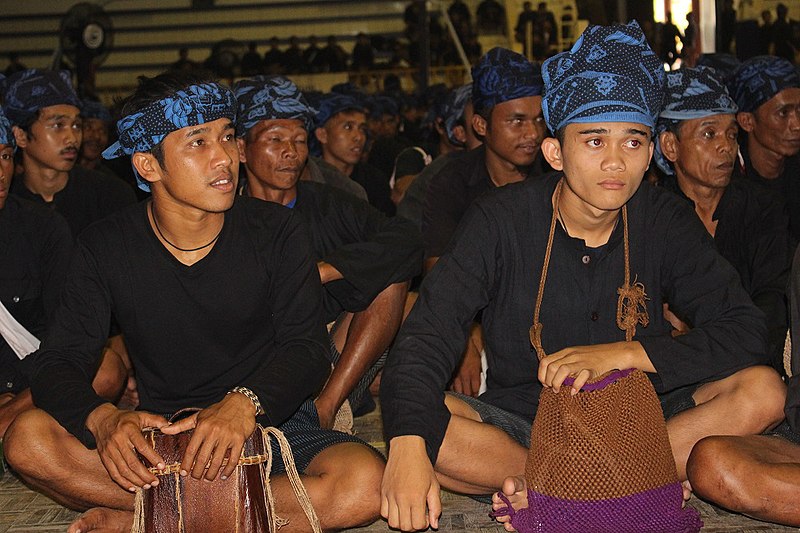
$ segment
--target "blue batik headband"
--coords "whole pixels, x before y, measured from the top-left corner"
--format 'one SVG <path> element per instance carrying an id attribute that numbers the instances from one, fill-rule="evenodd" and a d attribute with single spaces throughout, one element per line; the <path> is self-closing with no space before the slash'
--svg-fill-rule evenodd
<path id="1" fill-rule="evenodd" d="M 119 139 L 102 153 L 105 159 L 111 159 L 140 152 L 149 152 L 165 138 L 169 133 L 186 127 L 198 125 L 224 118 L 235 122 L 236 116 L 235 98 L 231 90 L 217 83 L 210 82 L 189 86 L 171 96 L 150 104 L 137 112 L 122 118 L 117 123 Z M 150 190 L 149 186 L 134 169 L 139 188 L 146 191 Z"/>
<path id="2" fill-rule="evenodd" d="M 785 59 L 773 56 L 759 56 L 747 60 L 738 68 L 730 87 L 730 93 L 738 105 L 741 112 L 753 112 L 759 107 L 784 89 L 800 87 L 800 77 L 794 66 Z"/>
<path id="3" fill-rule="evenodd" d="M 80 101 L 72 86 L 71 78 L 67 71 L 53 71 L 33 69 L 29 69 L 15 73 L 0 83 L 0 91 L 3 95 L 3 109 L 9 121 L 13 124 L 18 125 L 23 124 L 35 116 L 38 111 L 43 108 L 58 105 L 70 105 L 80 108 Z"/>
<path id="4" fill-rule="evenodd" d="M 545 90 L 542 106 L 544 118 L 551 132 L 555 133 L 569 123 L 606 122 L 634 122 L 654 127 L 662 105 L 664 77 L 663 63 L 650 48 L 639 25 L 634 21 L 624 25 L 602 26 L 590 26 L 581 36 L 571 50 L 555 55 L 544 62 L 542 68 Z"/>
<path id="5" fill-rule="evenodd" d="M 0 108 L 0 144 L 14 147 L 16 150 L 16 145 L 15 138 L 13 134 L 12 125 L 3 112 Z"/>
<path id="6" fill-rule="evenodd" d="M 472 85 L 468 84 L 460 87 L 451 92 L 446 101 L 442 112 L 442 116 L 448 140 L 455 146 L 464 146 L 464 143 L 455 138 L 453 131 L 454 129 L 464 117 L 464 112 L 467 102 L 469 102 L 472 94 Z M 465 125 L 465 127 L 471 127 L 471 125 Z"/>
<path id="7" fill-rule="evenodd" d="M 472 100 L 476 112 L 484 112 L 498 104 L 523 97 L 537 96 L 542 94 L 542 81 L 539 69 L 522 55 L 505 48 L 495 47 L 481 57 L 479 62 L 472 70 Z"/>
<path id="8" fill-rule="evenodd" d="M 292 81 L 282 76 L 257 76 L 252 78 L 238 81 L 234 86 L 234 92 L 238 103 L 239 117 L 237 128 L 237 136 L 242 137 L 250 129 L 262 120 L 284 119 L 296 119 L 302 121 L 307 131 L 312 131 L 316 112 L 307 102 L 302 93 Z"/>
<path id="9" fill-rule="evenodd" d="M 337 114 L 344 111 L 358 111 L 366 113 L 366 107 L 351 95 L 332 93 L 328 93 L 319 100 L 317 113 L 315 117 L 315 124 L 317 128 L 324 126 L 327 121 Z"/>
<path id="10" fill-rule="evenodd" d="M 659 137 L 661 133 L 667 130 L 671 122 L 695 119 L 720 114 L 735 114 L 738 109 L 736 104 L 729 95 L 727 89 L 713 69 L 706 67 L 686 68 L 667 73 L 666 95 L 663 109 L 659 117 L 656 129 L 656 144 L 654 156 L 657 164 L 661 170 L 670 175 L 675 174 L 671 162 L 665 158 L 661 149 Z"/>

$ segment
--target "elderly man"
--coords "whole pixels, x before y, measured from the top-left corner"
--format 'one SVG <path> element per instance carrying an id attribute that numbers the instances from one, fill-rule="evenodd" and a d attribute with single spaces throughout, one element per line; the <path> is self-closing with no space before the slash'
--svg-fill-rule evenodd
<path id="1" fill-rule="evenodd" d="M 312 258 L 316 262 L 324 290 L 325 323 L 335 322 L 331 334 L 332 361 L 335 365 L 332 375 L 315 402 L 322 427 L 332 427 L 337 413 L 348 396 L 356 415 L 368 412 L 372 401 L 367 388 L 381 366 L 377 362 L 393 340 L 401 321 L 408 283 L 420 270 L 422 249 L 419 234 L 410 222 L 401 218 L 388 218 L 365 202 L 327 186 L 298 180 L 308 158 L 307 138 L 315 114 L 295 85 L 286 78 L 258 77 L 238 82 L 235 87 L 241 119 L 238 130 L 241 160 L 245 163 L 247 175 L 246 195 L 292 208 L 312 239 Z"/>
<path id="2" fill-rule="evenodd" d="M 658 124 L 658 136 L 655 157 L 660 168 L 670 177 L 664 181 L 666 186 L 693 204 L 696 213 L 714 240 L 718 251 L 736 268 L 744 287 L 754 302 L 766 315 L 769 334 L 768 352 L 772 366 L 783 373 L 783 350 L 787 326 L 787 308 L 785 296 L 791 260 L 791 249 L 787 218 L 784 212 L 760 186 L 748 180 L 731 180 L 737 153 L 736 105 L 713 70 L 703 67 L 681 69 L 667 74 L 667 97 Z M 687 326 L 676 323 L 682 331 Z"/>
<path id="3" fill-rule="evenodd" d="M 13 183 L 12 192 L 27 200 L 51 206 L 67 220 L 75 237 L 89 224 L 135 202 L 134 191 L 119 180 L 110 180 L 77 164 L 82 137 L 82 120 L 79 101 L 66 71 L 58 72 L 31 69 L 14 74 L 0 84 L 0 91 L 4 96 L 3 108 L 13 127 L 18 148 L 22 151 L 23 175 Z"/>
<path id="4" fill-rule="evenodd" d="M 792 64 L 785 60 L 772 56 L 759 56 L 745 61 L 737 70 L 731 83 L 731 94 L 739 108 L 737 120 L 744 135 L 740 142 L 741 164 L 738 170 L 740 174 L 760 183 L 775 192 L 775 200 L 788 208 L 790 229 L 795 245 L 800 239 L 800 148 L 800 77 Z"/>
<path id="5" fill-rule="evenodd" d="M 528 503 L 522 478 L 539 395 L 559 390 L 570 375 L 574 394 L 588 381 L 613 369 L 636 368 L 647 372 L 661 398 L 679 478 L 686 480 L 685 461 L 696 440 L 713 433 L 756 434 L 780 422 L 784 397 L 782 381 L 772 368 L 758 365 L 763 359 L 765 329 L 761 316 L 741 286 L 736 272 L 720 257 L 692 209 L 669 192 L 641 183 L 653 152 L 652 131 L 662 103 L 664 70 L 635 22 L 625 26 L 590 27 L 572 50 L 551 58 L 544 67 L 546 90 L 542 108 L 553 137 L 543 140 L 542 153 L 559 173 L 502 187 L 474 202 L 448 249 L 424 281 L 416 305 L 402 327 L 383 374 L 381 394 L 389 456 L 383 480 L 381 511 L 391 526 L 410 530 L 438 524 L 440 485 L 465 494 L 484 495 L 501 489 L 517 507 Z M 486 392 L 477 399 L 443 392 L 462 352 L 469 324 L 481 310 L 489 372 Z M 639 326 L 631 339 L 617 322 L 620 284 L 627 272 L 643 286 L 649 298 L 640 303 L 650 319 L 647 327 Z M 664 302 L 692 319 L 695 329 L 675 339 L 662 311 Z M 548 355 L 539 361 L 532 345 L 531 328 L 538 294 L 541 298 L 542 349 Z M 542 271 L 548 263 L 547 287 L 540 292 Z"/>
<path id="6" fill-rule="evenodd" d="M 320 428 L 312 400 L 329 375 L 326 335 L 322 324 L 321 289 L 308 238 L 292 212 L 275 205 L 236 196 L 239 163 L 234 124 L 236 113 L 235 97 L 229 89 L 191 73 L 175 71 L 144 79 L 126 103 L 117 126 L 121 138 L 104 153 L 105 157 L 129 156 L 143 187 L 151 188 L 153 200 L 132 206 L 95 225 L 81 236 L 56 315 L 38 356 L 31 380 L 36 409 L 19 415 L 5 437 L 8 462 L 31 485 L 65 505 L 78 509 L 93 508 L 71 525 L 70 532 L 131 530 L 135 490 L 148 490 L 159 481 L 137 455 L 153 466 L 164 468 L 164 461 L 141 435 L 142 427 L 153 426 L 170 435 L 194 429 L 179 474 L 210 482 L 232 475 L 240 450 L 257 423 L 281 427 L 293 449 L 295 461 L 324 530 L 336 530 L 369 523 L 378 515 L 377 484 L 384 464 L 379 456 L 355 437 Z M 104 343 L 111 314 L 120 322 L 137 375 L 140 411 L 121 410 L 95 395 L 88 381 Z M 277 496 L 277 512 L 290 520 L 290 530 L 301 531 L 309 527 L 298 505 L 290 499 L 290 481 L 282 472 L 282 461 L 275 456 L 271 488 Z M 171 425 L 164 416 L 190 405 L 202 410 Z"/>

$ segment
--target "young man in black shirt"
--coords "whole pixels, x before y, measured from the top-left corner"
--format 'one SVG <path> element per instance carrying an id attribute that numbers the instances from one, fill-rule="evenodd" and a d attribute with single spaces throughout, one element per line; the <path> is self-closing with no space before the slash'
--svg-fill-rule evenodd
<path id="1" fill-rule="evenodd" d="M 14 129 L 17 144 L 22 153 L 23 175 L 12 185 L 12 192 L 27 200 L 54 207 L 67 221 L 75 237 L 88 225 L 136 201 L 134 192 L 120 180 L 110 180 L 102 175 L 77 165 L 82 137 L 82 120 L 79 101 L 67 73 L 31 69 L 14 74 L 0 84 L 0 90 L 4 95 L 3 108 Z"/>
<path id="2" fill-rule="evenodd" d="M 380 367 L 375 364 L 393 340 L 401 321 L 409 280 L 420 272 L 422 251 L 419 233 L 409 220 L 387 217 L 365 202 L 331 187 L 299 180 L 308 156 L 307 140 L 314 114 L 295 85 L 286 78 L 257 78 L 238 82 L 235 88 L 241 117 L 248 117 L 239 124 L 240 159 L 245 163 L 247 175 L 247 195 L 292 208 L 311 237 L 313 254 L 324 287 L 323 302 L 326 323 L 335 322 L 331 335 L 331 349 L 335 366 L 330 379 L 315 402 L 322 427 L 332 427 L 337 412 L 348 397 L 356 414 L 371 402 L 367 388 Z"/>
<path id="3" fill-rule="evenodd" d="M 527 493 L 522 480 L 538 396 L 559 390 L 568 376 L 576 378 L 571 388 L 576 393 L 587 381 L 614 369 L 638 368 L 647 372 L 661 398 L 679 477 L 684 481 L 686 460 L 696 440 L 713 433 L 756 434 L 780 422 L 785 393 L 780 377 L 770 367 L 756 366 L 764 360 L 766 326 L 762 315 L 744 291 L 736 273 L 720 256 L 691 208 L 671 193 L 641 183 L 653 151 L 652 132 L 663 96 L 664 70 L 635 22 L 627 26 L 591 27 L 577 46 L 545 63 L 545 117 L 556 138 L 546 138 L 541 148 L 549 163 L 561 173 L 502 187 L 474 202 L 444 255 L 423 282 L 417 304 L 402 327 L 383 374 L 381 394 L 385 433 L 391 447 L 382 485 L 382 512 L 391 526 L 409 530 L 438 525 L 440 485 L 466 494 L 486 494 L 502 489 L 516 507 L 527 505 Z M 444 393 L 445 385 L 459 359 L 469 324 L 481 309 L 488 364 L 487 391 L 477 399 Z M 627 266 L 648 297 L 644 304 L 650 325 L 639 326 L 631 342 L 617 324 L 618 291 Z M 530 336 L 543 264 L 548 254 L 550 265 L 541 309 L 542 343 L 547 356 L 539 363 Z M 663 302 L 690 318 L 695 328 L 676 338 L 663 315 Z"/>
<path id="4" fill-rule="evenodd" d="M 142 185 L 152 190 L 152 201 L 132 206 L 85 231 L 79 240 L 55 319 L 34 362 L 31 385 L 37 409 L 20 415 L 6 434 L 7 460 L 28 483 L 62 503 L 77 509 L 93 508 L 72 524 L 71 531 L 129 530 L 132 526 L 135 489 L 149 489 L 159 481 L 137 457 L 138 452 L 151 466 L 164 467 L 164 461 L 144 439 L 140 430 L 149 425 L 169 434 L 194 429 L 179 474 L 209 481 L 232 474 L 237 461 L 222 464 L 226 456 L 237 457 L 257 423 L 281 427 L 292 445 L 296 463 L 324 529 L 340 529 L 368 523 L 377 515 L 377 484 L 384 462 L 357 438 L 320 428 L 311 400 L 329 375 L 326 337 L 321 318 L 321 287 L 306 235 L 291 212 L 272 204 L 236 197 L 239 162 L 234 130 L 235 98 L 230 90 L 189 73 L 175 72 L 144 80 L 123 109 L 119 140 L 103 154 L 108 157 L 130 156 Z M 87 377 L 97 363 L 112 312 L 126 336 L 129 353 L 136 369 L 141 411 L 122 411 L 93 393 Z M 308 526 L 298 504 L 282 496 L 292 489 L 276 456 L 271 484 L 279 502 L 277 511 L 299 529 Z M 170 425 L 166 417 L 189 405 L 203 410 Z"/>

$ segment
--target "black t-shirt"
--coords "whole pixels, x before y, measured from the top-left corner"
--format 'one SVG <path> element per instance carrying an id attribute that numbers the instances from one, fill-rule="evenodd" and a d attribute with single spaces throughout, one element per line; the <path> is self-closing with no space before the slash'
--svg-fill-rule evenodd
<path id="1" fill-rule="evenodd" d="M 137 374 L 141 409 L 166 415 L 185 407 L 205 407 L 222 399 L 231 388 L 242 385 L 256 392 L 266 413 L 259 421 L 276 427 L 291 416 L 301 403 L 321 389 L 331 369 L 327 358 L 328 342 L 323 324 L 319 275 L 306 236 L 293 212 L 279 205 L 240 197 L 226 214 L 222 233 L 207 256 L 190 267 L 179 262 L 158 240 L 148 222 L 145 203 L 132 206 L 88 228 L 78 240 L 59 308 L 32 366 L 31 387 L 36 405 L 46 411 L 89 447 L 94 439 L 85 427 L 86 417 L 104 401 L 92 390 L 91 381 L 106 340 L 109 316 L 113 312 L 125 336 L 126 345 Z"/>
<path id="2" fill-rule="evenodd" d="M 48 319 L 53 314 L 62 287 L 72 245 L 72 238 L 66 222 L 61 216 L 50 210 L 10 195 L 0 213 L 0 301 L 16 320 L 32 334 L 41 340 L 46 331 Z M 28 387 L 23 363 L 1 335 L 0 337 L 0 392 L 18 392 Z"/>
<path id="3" fill-rule="evenodd" d="M 11 191 L 24 199 L 37 203 L 49 206 L 54 209 L 66 219 L 74 237 L 90 224 L 137 201 L 134 191 L 119 179 L 112 178 L 76 165 L 69 173 L 69 178 L 64 189 L 55 194 L 52 202 L 47 202 L 39 195 L 32 192 L 25 186 L 23 177 L 17 177 L 12 183 Z"/>

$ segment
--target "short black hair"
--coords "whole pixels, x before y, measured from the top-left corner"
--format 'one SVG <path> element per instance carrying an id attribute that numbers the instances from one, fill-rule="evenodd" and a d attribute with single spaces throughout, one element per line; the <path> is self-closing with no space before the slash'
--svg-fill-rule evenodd
<path id="1" fill-rule="evenodd" d="M 171 70 L 151 78 L 144 76 L 138 76 L 138 85 L 133 94 L 123 100 L 121 113 L 123 117 L 131 115 L 140 111 L 153 103 L 173 95 L 177 92 L 190 86 L 217 81 L 205 71 L 185 71 Z M 164 168 L 165 162 L 162 140 L 149 151 L 155 157 L 161 167 Z"/>

